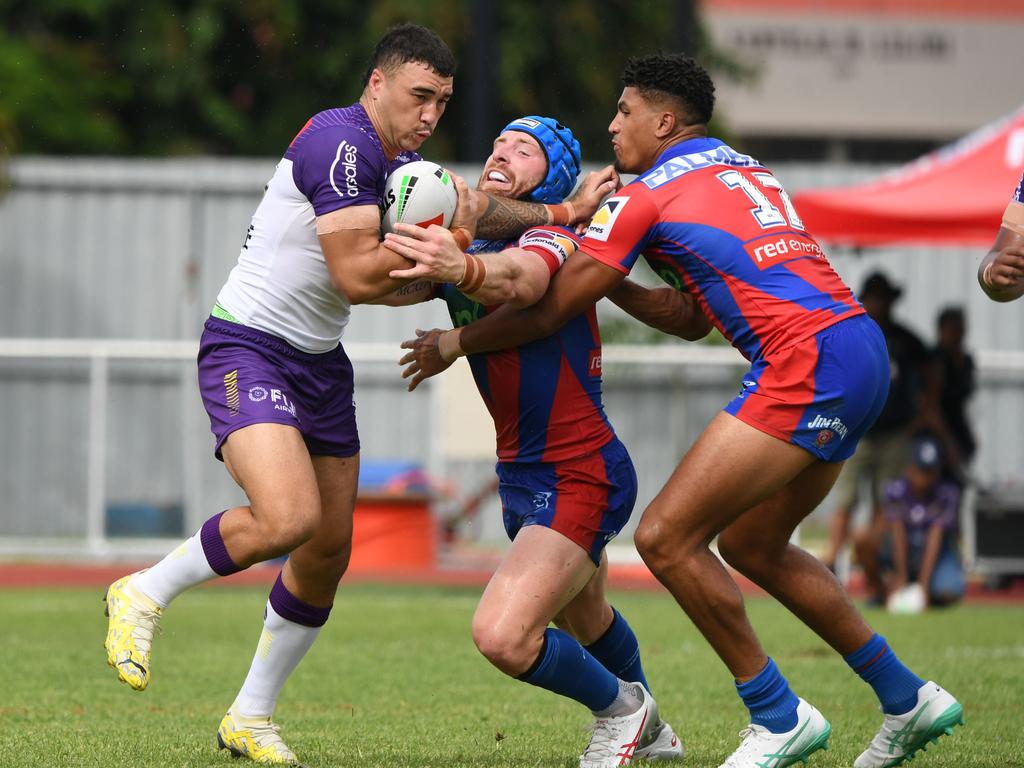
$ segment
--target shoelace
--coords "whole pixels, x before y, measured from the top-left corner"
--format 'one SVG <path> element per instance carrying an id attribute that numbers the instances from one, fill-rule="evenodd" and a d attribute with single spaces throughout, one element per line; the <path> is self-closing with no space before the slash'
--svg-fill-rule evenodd
<path id="1" fill-rule="evenodd" d="M 131 634 L 136 650 L 143 654 L 149 654 L 154 634 L 162 631 L 159 625 L 160 613 L 147 608 L 141 608 L 129 602 L 126 608 L 126 618 L 134 625 Z"/>
<path id="2" fill-rule="evenodd" d="M 898 722 L 890 723 L 890 717 L 886 715 L 882 726 L 872 741 L 870 747 L 875 749 L 879 754 L 888 757 L 903 754 L 912 734 L 900 732 L 904 729 Z M 893 727 L 894 724 L 900 727 Z"/>
<path id="3" fill-rule="evenodd" d="M 584 760 L 602 760 L 610 758 L 616 754 L 619 745 L 613 733 L 608 719 L 598 719 L 586 726 L 586 730 L 592 733 L 591 739 L 583 755 Z"/>
<path id="4" fill-rule="evenodd" d="M 757 731 L 750 727 L 742 729 L 738 734 L 741 740 L 741 744 L 739 748 L 729 756 L 721 768 L 735 768 L 741 765 L 740 759 L 746 757 L 752 752 L 756 752 Z"/>
<path id="5" fill-rule="evenodd" d="M 248 727 L 252 734 L 254 740 L 261 750 L 272 746 L 276 747 L 278 752 L 283 759 L 294 760 L 295 756 L 284 742 L 280 734 L 280 726 L 268 720 L 267 724 L 251 726 Z"/>

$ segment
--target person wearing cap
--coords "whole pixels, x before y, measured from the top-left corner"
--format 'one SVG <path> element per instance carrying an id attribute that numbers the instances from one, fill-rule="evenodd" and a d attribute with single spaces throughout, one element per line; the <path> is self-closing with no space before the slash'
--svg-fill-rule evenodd
<path id="1" fill-rule="evenodd" d="M 979 284 L 988 297 L 997 302 L 1007 302 L 1020 298 L 1024 293 L 1024 176 L 1023 174 L 1005 211 L 998 234 L 989 251 L 979 266 L 978 277 Z"/>
<path id="2" fill-rule="evenodd" d="M 885 528 L 880 516 L 880 493 L 884 483 L 901 474 L 911 434 L 923 429 L 941 430 L 937 406 L 939 383 L 927 349 L 919 336 L 894 318 L 893 307 L 902 295 L 902 288 L 892 283 L 883 272 L 877 271 L 867 275 L 858 296 L 867 313 L 882 329 L 889 355 L 891 374 L 888 396 L 878 417 L 842 470 L 834 488 L 836 508 L 830 521 L 829 544 L 822 561 L 835 572 L 838 556 L 849 539 L 853 515 L 866 484 L 871 513 L 867 529 L 870 540 L 879 545 Z"/>
<path id="3" fill-rule="evenodd" d="M 607 567 L 606 545 L 628 521 L 636 499 L 637 477 L 631 460 L 604 412 L 601 391 L 601 339 L 593 306 L 553 334 L 512 349 L 469 356 L 470 369 L 496 427 L 498 490 L 510 547 L 483 594 L 473 620 L 473 638 L 482 655 L 507 675 L 584 703 L 595 717 L 592 738 L 579 763 L 585 768 L 624 765 L 633 757 L 680 758 L 684 749 L 670 726 L 660 719 L 643 670 L 637 639 L 625 618 L 609 604 L 605 594 Z M 507 303 L 525 307 L 542 297 L 552 276 L 577 246 L 580 237 L 570 228 L 533 227 L 516 240 L 475 240 L 464 254 L 446 229 L 398 226 L 383 242 L 398 253 L 418 262 L 415 268 L 393 273 L 393 277 L 420 278 L 388 303 L 409 303 L 439 296 L 446 301 L 454 326 L 463 326 Z M 526 116 L 509 122 L 495 140 L 476 189 L 493 195 L 556 205 L 572 191 L 580 171 L 580 148 L 570 129 L 550 117 Z M 672 304 L 676 291 L 652 292 L 652 300 Z"/>
<path id="4" fill-rule="evenodd" d="M 925 593 L 927 605 L 947 605 L 962 599 L 965 589 L 964 575 L 957 549 L 958 517 L 960 491 L 956 484 L 942 478 L 944 460 L 940 443 L 929 435 L 914 441 L 903 474 L 885 486 L 882 504 L 887 531 L 886 545 L 879 556 L 872 556 L 873 549 L 866 550 L 862 559 L 869 588 L 880 601 L 911 584 L 918 583 Z"/>

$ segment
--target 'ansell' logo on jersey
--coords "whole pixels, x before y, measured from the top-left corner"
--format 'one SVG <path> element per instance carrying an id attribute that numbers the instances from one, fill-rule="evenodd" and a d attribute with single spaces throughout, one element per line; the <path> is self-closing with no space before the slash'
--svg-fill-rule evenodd
<path id="1" fill-rule="evenodd" d="M 616 220 L 630 198 L 626 197 L 612 197 L 607 200 L 594 216 L 586 232 L 585 237 L 601 241 L 607 241 Z"/>
<path id="2" fill-rule="evenodd" d="M 358 195 L 359 189 L 356 180 L 357 171 L 356 167 L 358 148 L 343 140 L 338 146 L 336 157 L 330 168 L 330 176 L 331 184 L 336 193 L 341 197 L 349 196 L 354 197 Z M 344 194 L 336 182 L 335 172 L 340 161 L 342 168 L 341 174 L 345 188 Z"/>

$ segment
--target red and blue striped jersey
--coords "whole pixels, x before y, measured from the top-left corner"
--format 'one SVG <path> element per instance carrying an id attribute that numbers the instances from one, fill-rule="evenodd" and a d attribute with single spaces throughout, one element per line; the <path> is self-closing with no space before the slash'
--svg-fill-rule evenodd
<path id="1" fill-rule="evenodd" d="M 558 462 L 587 455 L 606 445 L 615 435 L 604 411 L 601 390 L 601 340 L 594 306 L 572 319 L 553 335 L 530 342 L 520 347 L 467 356 L 475 382 L 495 423 L 498 461 L 503 462 Z M 553 274 L 580 240 L 571 230 L 554 227 L 538 227 L 528 231 L 517 241 L 475 241 L 469 252 L 494 252 L 515 245 L 541 255 Z M 455 327 L 466 325 L 496 309 L 472 301 L 450 284 L 441 286 L 440 296 L 446 300 Z"/>
<path id="2" fill-rule="evenodd" d="M 833 270 L 819 245 L 804 227 L 783 188 L 768 169 L 749 156 L 738 153 L 715 138 L 685 140 L 663 152 L 654 166 L 605 202 L 593 219 L 579 250 L 627 274 L 641 254 L 667 284 L 692 292 L 713 324 L 750 361 L 807 338 L 842 319 L 865 312 L 853 294 Z"/>

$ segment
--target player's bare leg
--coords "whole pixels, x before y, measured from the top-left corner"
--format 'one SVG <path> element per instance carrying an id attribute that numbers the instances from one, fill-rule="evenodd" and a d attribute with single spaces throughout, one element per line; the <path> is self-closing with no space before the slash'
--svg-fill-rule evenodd
<path id="1" fill-rule="evenodd" d="M 321 501 L 317 474 L 301 434 L 295 427 L 280 424 L 264 423 L 249 426 L 231 433 L 221 449 L 227 469 L 246 494 L 250 502 L 248 506 L 236 507 L 225 512 L 220 521 L 220 534 L 228 553 L 235 564 L 242 568 L 291 552 L 311 538 L 321 523 Z"/>
<path id="2" fill-rule="evenodd" d="M 559 628 L 571 634 L 610 671 L 622 680 L 642 683 L 649 693 L 652 689 L 644 675 L 639 646 L 624 617 L 612 608 L 606 597 L 608 563 L 607 554 L 602 551 L 601 564 L 583 590 L 564 607 L 553 621 Z M 685 751 L 681 740 L 668 722 L 661 720 L 651 728 L 649 737 L 636 748 L 635 757 L 650 759 L 682 759 Z"/>
<path id="3" fill-rule="evenodd" d="M 357 486 L 359 459 L 358 455 L 348 458 L 312 457 L 321 505 L 320 522 L 312 537 L 291 553 L 267 604 L 263 631 L 246 680 L 217 731 L 219 744 L 233 753 L 263 762 L 297 763 L 296 755 L 285 743 L 272 719 L 278 696 L 288 678 L 316 639 L 329 614 L 339 582 L 347 567 L 351 551 L 352 521 Z"/>
<path id="4" fill-rule="evenodd" d="M 638 746 L 650 738 L 651 724 L 658 719 L 656 705 L 643 685 L 621 681 L 590 654 L 569 634 L 547 626 L 569 603 L 583 592 L 598 570 L 584 549 L 555 531 L 537 524 L 522 527 L 484 592 L 473 620 L 473 640 L 484 656 L 506 674 L 573 699 L 588 707 L 596 716 L 591 740 L 579 763 L 584 768 L 629 764 Z M 603 601 L 603 592 L 589 592 L 588 597 L 600 596 Z"/>
<path id="5" fill-rule="evenodd" d="M 527 671 L 537 658 L 544 642 L 544 633 L 550 622 L 566 605 L 583 592 L 597 570 L 587 554 L 583 549 L 557 532 L 543 526 L 531 525 L 521 529 L 487 586 L 477 608 L 473 621 L 473 639 L 481 653 L 505 674 L 515 677 Z"/>
<path id="6" fill-rule="evenodd" d="M 832 727 L 815 708 L 789 691 L 788 683 L 765 653 L 746 616 L 741 592 L 721 562 L 708 548 L 713 538 L 749 509 L 778 492 L 815 461 L 806 451 L 766 435 L 724 412 L 716 416 L 673 473 L 665 487 L 646 510 L 635 535 L 638 550 L 655 575 L 667 587 L 736 678 L 738 691 L 751 712 L 751 724 L 743 733 L 743 742 L 724 765 L 745 768 L 761 764 L 768 759 L 784 764 L 803 760 L 826 745 Z"/>
<path id="7" fill-rule="evenodd" d="M 718 414 L 677 467 L 663 489 L 645 511 L 634 536 L 639 552 L 654 574 L 666 586 L 738 680 L 750 679 L 763 668 L 768 659 L 747 619 L 739 589 L 718 558 L 708 548 L 713 538 L 743 513 L 782 488 L 814 461 L 806 451 L 764 434 L 725 412 Z"/>
<path id="8" fill-rule="evenodd" d="M 277 424 L 256 424 L 238 430 L 230 435 L 222 448 L 227 468 L 249 497 L 250 505 L 230 509 L 208 520 L 200 531 L 151 568 L 119 579 L 108 588 L 105 600 L 109 618 L 106 645 L 108 663 L 117 670 L 120 679 L 139 691 L 149 685 L 153 637 L 164 609 L 182 591 L 204 581 L 241 570 L 250 565 L 289 552 L 311 536 L 320 519 L 320 498 L 314 469 L 302 438 L 295 428 Z"/>
<path id="9" fill-rule="evenodd" d="M 638 549 L 736 676 L 738 691 L 752 713 L 752 724 L 744 733 L 744 741 L 726 764 L 732 766 L 758 765 L 767 755 L 777 759 L 781 748 L 792 759 L 803 759 L 826 744 L 831 728 L 818 711 L 789 691 L 788 684 L 762 650 L 746 619 L 739 590 L 706 548 L 715 532 L 722 532 L 718 543 L 724 558 L 769 591 L 836 649 L 858 675 L 872 686 L 887 716 L 881 730 L 857 763 L 858 768 L 882 768 L 881 751 L 907 758 L 960 721 L 962 709 L 955 699 L 932 682 L 926 683 L 903 665 L 881 636 L 873 633 L 830 572 L 817 560 L 788 543 L 792 531 L 829 491 L 840 468 L 816 461 L 801 449 L 768 436 L 724 413 L 715 418 L 646 513 L 637 532 Z M 896 744 L 895 737 L 913 727 L 907 744 Z M 926 711 L 936 710 L 936 718 L 915 716 Z M 763 716 L 769 727 L 753 722 Z"/>
<path id="10" fill-rule="evenodd" d="M 789 542 L 796 527 L 826 496 L 841 468 L 841 463 L 813 462 L 787 485 L 730 524 L 718 537 L 718 551 L 728 564 L 763 588 L 784 605 L 842 655 L 848 655 L 865 644 L 873 634 L 834 575 L 816 558 Z"/>

